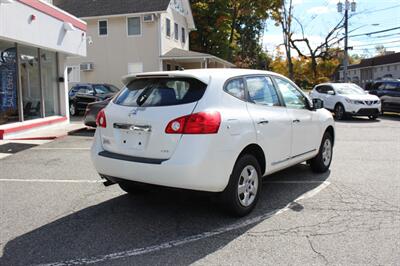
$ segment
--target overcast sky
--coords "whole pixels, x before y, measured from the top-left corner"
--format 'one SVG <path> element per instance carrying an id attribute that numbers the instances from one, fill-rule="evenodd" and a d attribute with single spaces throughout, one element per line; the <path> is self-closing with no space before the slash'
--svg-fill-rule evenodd
<path id="1" fill-rule="evenodd" d="M 349 20 L 349 27 L 350 35 L 355 35 L 383 30 L 396 27 L 400 27 L 400 0 L 356 0 L 357 6 L 357 10 Z M 343 15 L 337 12 L 337 6 L 338 0 L 293 0 L 294 6 L 294 15 L 303 25 L 305 30 L 305 34 L 314 45 L 319 44 L 326 34 L 338 23 Z M 388 50 L 393 51 L 400 52 L 400 29 L 396 30 L 368 36 L 365 35 L 349 38 L 349 46 L 353 46 L 354 50 L 350 53 L 365 54 L 372 57 L 375 53 L 375 46 L 382 43 Z M 281 28 L 275 26 L 273 21 L 268 21 L 264 39 L 264 45 L 269 52 L 273 52 L 278 44 L 283 43 Z M 300 28 L 296 22 L 294 22 L 294 28 L 295 36 L 301 37 L 301 33 Z"/>

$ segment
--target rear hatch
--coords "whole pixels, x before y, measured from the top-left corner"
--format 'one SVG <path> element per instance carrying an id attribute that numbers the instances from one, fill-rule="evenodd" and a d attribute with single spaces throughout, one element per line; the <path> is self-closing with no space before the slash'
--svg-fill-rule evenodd
<path id="1" fill-rule="evenodd" d="M 194 110 L 198 101 L 201 99 L 205 92 L 207 85 L 197 79 L 185 77 L 147 77 L 131 80 L 116 98 L 108 106 L 105 112 L 107 127 L 100 129 L 103 147 L 107 151 L 130 156 L 155 159 L 169 159 L 175 150 L 181 138 L 181 134 L 166 134 L 165 129 L 169 122 L 177 118 L 191 114 Z"/>

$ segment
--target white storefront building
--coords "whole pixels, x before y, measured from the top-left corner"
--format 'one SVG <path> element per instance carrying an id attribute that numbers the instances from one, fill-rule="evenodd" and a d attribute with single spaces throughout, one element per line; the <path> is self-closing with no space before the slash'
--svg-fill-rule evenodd
<path id="1" fill-rule="evenodd" d="M 69 121 L 67 68 L 65 62 L 67 56 L 86 56 L 86 34 L 87 26 L 85 22 L 62 10 L 52 5 L 51 1 L 29 0 L 0 0 L 0 140 L 9 134 L 39 126 L 56 123 Z"/>

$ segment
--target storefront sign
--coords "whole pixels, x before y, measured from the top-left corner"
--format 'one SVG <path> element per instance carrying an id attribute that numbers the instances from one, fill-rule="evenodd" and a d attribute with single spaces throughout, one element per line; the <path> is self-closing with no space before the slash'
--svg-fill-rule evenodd
<path id="1" fill-rule="evenodd" d="M 0 111 L 11 111 L 17 109 L 17 79 L 15 53 L 15 49 L 12 48 L 2 52 L 0 50 Z"/>

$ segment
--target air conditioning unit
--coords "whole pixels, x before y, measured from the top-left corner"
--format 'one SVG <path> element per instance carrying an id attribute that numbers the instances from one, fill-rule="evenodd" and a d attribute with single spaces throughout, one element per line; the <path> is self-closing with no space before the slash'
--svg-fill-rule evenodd
<path id="1" fill-rule="evenodd" d="M 144 15 L 143 20 L 145 23 L 150 23 L 155 21 L 155 15 L 153 14 L 147 14 L 149 15 Z"/>
<path id="2" fill-rule="evenodd" d="M 84 63 L 80 64 L 80 70 L 83 71 L 92 71 L 94 68 L 94 64 L 92 63 Z"/>

